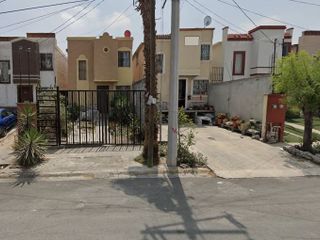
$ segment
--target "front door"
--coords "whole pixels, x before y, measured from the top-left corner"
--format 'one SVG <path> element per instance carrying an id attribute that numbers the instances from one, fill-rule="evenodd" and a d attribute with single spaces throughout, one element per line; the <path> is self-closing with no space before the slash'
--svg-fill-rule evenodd
<path id="1" fill-rule="evenodd" d="M 100 113 L 107 113 L 108 103 L 108 94 L 109 86 L 97 86 L 97 108 Z"/>
<path id="2" fill-rule="evenodd" d="M 33 102 L 33 86 L 31 85 L 18 85 L 17 88 L 18 103 L 31 102 L 29 103 Z"/>
<path id="3" fill-rule="evenodd" d="M 185 109 L 186 105 L 186 79 L 179 79 L 179 84 L 178 101 L 178 105 L 179 109 L 180 107 L 184 107 Z"/>

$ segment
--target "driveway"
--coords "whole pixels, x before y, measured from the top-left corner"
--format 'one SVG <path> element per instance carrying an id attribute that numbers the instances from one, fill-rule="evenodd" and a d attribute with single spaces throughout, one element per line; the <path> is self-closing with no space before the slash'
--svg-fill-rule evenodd
<path id="1" fill-rule="evenodd" d="M 282 177 L 305 176 L 320 175 L 320 166 L 304 160 L 295 158 L 282 150 L 282 144 L 269 145 L 240 134 L 231 132 L 225 129 L 211 126 L 201 127 L 196 129 L 196 145 L 193 149 L 202 153 L 208 158 L 208 165 L 219 177 L 228 178 L 240 178 L 263 177 Z"/>

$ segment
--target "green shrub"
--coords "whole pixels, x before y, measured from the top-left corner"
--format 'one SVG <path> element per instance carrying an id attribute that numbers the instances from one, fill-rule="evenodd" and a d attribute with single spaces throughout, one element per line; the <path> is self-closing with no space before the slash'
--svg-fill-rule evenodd
<path id="1" fill-rule="evenodd" d="M 178 165 L 185 164 L 189 166 L 190 167 L 198 167 L 206 165 L 207 161 L 207 159 L 203 154 L 199 153 L 195 153 L 190 150 L 191 146 L 195 145 L 195 135 L 193 129 L 195 126 L 192 121 L 189 117 L 185 112 L 183 108 L 179 108 L 178 119 L 178 154 L 177 158 L 178 162 Z"/>
<path id="2" fill-rule="evenodd" d="M 287 120 L 292 119 L 299 118 L 301 117 L 301 113 L 299 108 L 295 107 L 289 107 L 286 113 L 286 118 Z"/>
<path id="3" fill-rule="evenodd" d="M 32 127 L 31 129 L 27 129 L 16 141 L 14 145 L 15 154 L 18 164 L 25 167 L 31 167 L 41 162 L 44 158 L 46 150 L 45 143 L 46 145 L 46 140 L 45 136 Z"/>
<path id="4" fill-rule="evenodd" d="M 19 134 L 23 134 L 26 131 L 31 128 L 35 128 L 36 126 L 36 113 L 32 107 L 30 106 L 24 106 L 18 113 L 18 128 Z"/>

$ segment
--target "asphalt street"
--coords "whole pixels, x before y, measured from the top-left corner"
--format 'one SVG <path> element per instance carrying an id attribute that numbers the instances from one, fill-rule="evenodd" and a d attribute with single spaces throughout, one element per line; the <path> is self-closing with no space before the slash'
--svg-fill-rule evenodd
<path id="1" fill-rule="evenodd" d="M 37 240 L 74 239 L 78 240 L 123 239 L 159 240 L 170 239 L 221 239 L 225 240 L 234 239 L 266 239 L 270 240 L 287 239 L 320 239 L 320 177 L 225 180 L 217 178 L 145 178 L 109 179 L 78 181 L 38 181 L 34 179 L 18 179 L 13 182 L 0 182 L 0 240 Z"/>

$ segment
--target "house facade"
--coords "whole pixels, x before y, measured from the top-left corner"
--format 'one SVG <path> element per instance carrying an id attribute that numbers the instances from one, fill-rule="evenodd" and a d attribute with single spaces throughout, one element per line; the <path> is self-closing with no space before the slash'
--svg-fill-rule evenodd
<path id="1" fill-rule="evenodd" d="M 27 33 L 27 37 L 0 37 L 0 107 L 13 108 L 20 102 L 35 102 L 36 98 L 36 87 L 53 87 L 57 86 L 59 82 L 65 82 L 67 74 L 67 58 L 58 47 L 54 33 Z"/>
<path id="2" fill-rule="evenodd" d="M 214 29 L 212 28 L 180 28 L 179 45 L 179 64 L 178 68 L 179 80 L 179 90 L 178 103 L 179 107 L 191 108 L 195 106 L 208 104 L 208 86 L 211 76 L 211 71 L 213 56 L 212 48 Z M 156 39 L 156 59 L 158 86 L 159 98 L 162 103 L 163 109 L 166 110 L 168 106 L 169 98 L 170 67 L 171 39 L 171 35 L 158 35 Z M 139 84 L 139 81 L 143 81 L 144 77 L 144 65 L 145 61 L 144 54 L 144 45 L 142 42 L 133 56 L 133 76 L 134 84 Z"/>
<path id="3" fill-rule="evenodd" d="M 307 52 L 312 55 L 316 55 L 320 50 L 320 31 L 314 30 L 307 30 L 309 31 L 305 31 L 301 34 L 303 35 L 299 37 L 299 41 L 298 44 L 295 44 L 291 47 L 293 48 L 292 51 L 295 52 L 301 51 L 303 50 Z"/>
<path id="4" fill-rule="evenodd" d="M 287 26 L 271 25 L 269 26 L 259 26 L 251 30 L 247 33 L 241 34 L 228 34 L 229 28 L 227 27 L 223 28 L 223 33 L 222 42 L 214 44 L 213 49 L 214 53 L 213 60 L 214 64 L 213 69 L 213 74 L 216 82 L 221 82 L 249 78 L 259 76 L 270 75 L 274 69 L 276 60 L 286 55 L 291 51 L 292 38 L 293 28 L 286 29 Z"/>
<path id="5" fill-rule="evenodd" d="M 126 31 L 125 36 L 114 38 L 107 33 L 97 38 L 95 37 L 68 37 L 68 81 L 63 84 L 63 89 L 88 90 L 107 89 L 130 89 L 132 85 L 132 59 L 131 61 L 133 39 L 128 31 Z"/>

